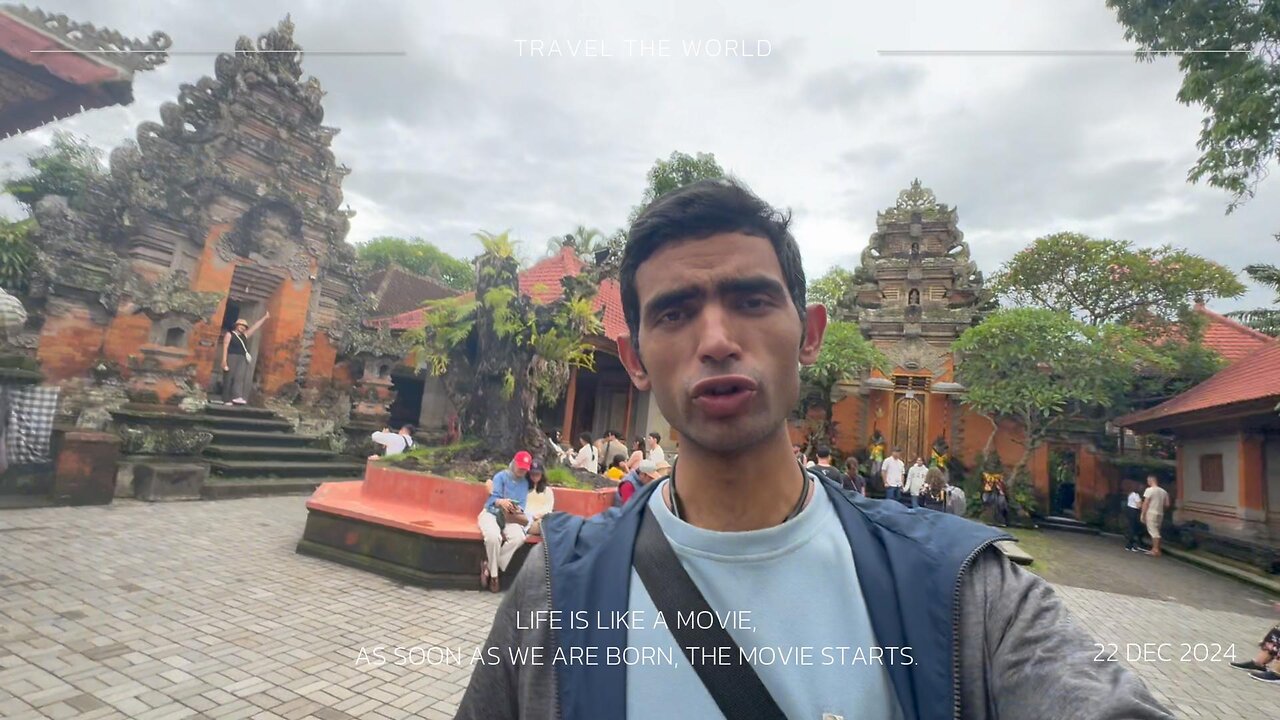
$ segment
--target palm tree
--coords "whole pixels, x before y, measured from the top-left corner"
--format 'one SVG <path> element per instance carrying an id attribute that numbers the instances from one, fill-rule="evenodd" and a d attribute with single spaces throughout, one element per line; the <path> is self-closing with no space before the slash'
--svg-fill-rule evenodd
<path id="1" fill-rule="evenodd" d="M 1231 317 L 1237 319 L 1259 331 L 1274 337 L 1280 337 L 1280 267 L 1274 264 L 1252 264 L 1245 267 L 1245 271 L 1253 281 L 1268 287 L 1277 292 L 1274 302 L 1277 307 L 1256 309 L 1227 313 Z M 1276 234 L 1275 239 L 1280 243 L 1280 234 Z"/>
<path id="2" fill-rule="evenodd" d="M 595 252 L 603 248 L 605 243 L 605 236 L 600 230 L 582 225 L 578 225 L 572 233 L 550 238 L 547 242 L 547 255 L 553 255 L 558 254 L 563 246 L 569 245 L 573 247 L 578 255 L 587 258 L 593 257 Z"/>

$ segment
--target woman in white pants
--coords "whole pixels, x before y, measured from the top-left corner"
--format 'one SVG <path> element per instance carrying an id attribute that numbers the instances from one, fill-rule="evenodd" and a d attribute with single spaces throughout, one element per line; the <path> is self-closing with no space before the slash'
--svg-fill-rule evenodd
<path id="1" fill-rule="evenodd" d="M 516 454 L 510 467 L 497 473 L 493 479 L 491 495 L 478 517 L 478 525 L 483 537 L 486 558 L 482 562 L 480 579 L 482 587 L 486 587 L 493 592 L 500 591 L 499 574 L 506 569 L 515 553 L 524 541 L 529 520 L 524 509 L 532 483 L 529 475 L 532 463 L 532 456 L 524 450 Z M 502 515 L 504 520 L 500 528 L 498 514 Z"/>

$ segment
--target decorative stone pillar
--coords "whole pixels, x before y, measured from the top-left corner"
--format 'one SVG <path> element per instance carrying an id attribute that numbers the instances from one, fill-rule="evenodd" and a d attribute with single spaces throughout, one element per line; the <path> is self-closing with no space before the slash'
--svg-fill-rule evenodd
<path id="1" fill-rule="evenodd" d="M 391 376 L 392 369 L 400 362 L 400 358 L 382 355 L 370 355 L 362 354 L 357 356 L 357 361 L 362 362 L 363 371 L 354 384 L 351 417 L 345 428 L 348 438 L 348 453 L 359 456 L 366 456 L 376 450 L 370 439 L 370 434 L 386 427 L 390 419 L 390 407 L 395 397 Z"/>

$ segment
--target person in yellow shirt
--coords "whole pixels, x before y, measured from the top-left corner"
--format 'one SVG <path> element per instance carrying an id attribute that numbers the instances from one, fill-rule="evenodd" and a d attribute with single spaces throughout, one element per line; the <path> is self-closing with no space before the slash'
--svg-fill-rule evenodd
<path id="1" fill-rule="evenodd" d="M 604 475 L 611 480 L 616 482 L 621 480 L 627 473 L 626 464 L 627 459 L 624 455 L 618 454 L 613 456 L 610 462 L 610 467 L 605 471 Z"/>

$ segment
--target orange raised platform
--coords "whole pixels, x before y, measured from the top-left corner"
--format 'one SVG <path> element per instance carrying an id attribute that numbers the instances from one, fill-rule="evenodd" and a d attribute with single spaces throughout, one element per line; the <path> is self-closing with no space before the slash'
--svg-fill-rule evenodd
<path id="1" fill-rule="evenodd" d="M 306 503 L 309 518 L 296 551 L 369 570 L 412 583 L 435 587 L 479 588 L 479 567 L 484 554 L 477 518 L 488 496 L 483 484 L 406 471 L 370 461 L 363 481 L 323 483 Z M 591 516 L 612 507 L 615 491 L 611 488 L 592 491 L 554 488 L 556 511 Z M 527 554 L 527 547 L 520 550 L 502 577 L 504 586 L 514 577 Z M 535 543 L 540 539 L 533 535 L 526 543 Z"/>

